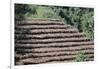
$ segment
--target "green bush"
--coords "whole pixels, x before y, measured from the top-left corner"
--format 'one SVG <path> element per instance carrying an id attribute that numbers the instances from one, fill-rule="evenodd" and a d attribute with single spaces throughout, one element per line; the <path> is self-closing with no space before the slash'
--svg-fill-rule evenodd
<path id="1" fill-rule="evenodd" d="M 78 62 L 85 61 L 86 60 L 86 56 L 85 56 L 84 52 L 80 52 L 77 54 L 76 61 Z"/>

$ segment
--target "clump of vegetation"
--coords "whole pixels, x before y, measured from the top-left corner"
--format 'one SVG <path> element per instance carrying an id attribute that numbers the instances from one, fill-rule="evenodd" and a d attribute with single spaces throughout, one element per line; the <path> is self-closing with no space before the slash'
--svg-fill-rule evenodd
<path id="1" fill-rule="evenodd" d="M 84 52 L 79 52 L 76 58 L 77 63 L 78 62 L 85 61 L 86 60 L 86 56 L 85 56 Z"/>
<path id="2" fill-rule="evenodd" d="M 32 18 L 53 18 L 51 19 L 55 18 L 53 19 L 58 18 L 59 19 L 61 17 L 57 15 L 50 7 L 40 6 L 36 8 L 36 13 L 31 15 L 31 19 Z M 31 14 L 29 12 L 26 16 L 26 17 L 29 16 L 30 17 L 29 15 Z"/>

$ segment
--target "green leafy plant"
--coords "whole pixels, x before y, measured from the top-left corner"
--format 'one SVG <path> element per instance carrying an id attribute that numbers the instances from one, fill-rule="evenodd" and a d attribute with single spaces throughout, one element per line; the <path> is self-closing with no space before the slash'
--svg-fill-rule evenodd
<path id="1" fill-rule="evenodd" d="M 82 52 L 79 52 L 76 58 L 77 63 L 78 62 L 85 61 L 86 57 L 84 52 L 80 51 Z"/>

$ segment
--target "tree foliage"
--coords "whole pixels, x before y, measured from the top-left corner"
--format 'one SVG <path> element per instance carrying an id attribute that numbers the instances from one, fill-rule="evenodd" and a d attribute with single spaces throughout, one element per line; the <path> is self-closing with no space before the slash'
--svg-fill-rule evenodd
<path id="1" fill-rule="evenodd" d="M 21 19 L 19 20 L 24 19 L 25 14 L 28 12 L 30 12 L 31 8 L 26 4 L 15 4 L 15 19 Z"/>

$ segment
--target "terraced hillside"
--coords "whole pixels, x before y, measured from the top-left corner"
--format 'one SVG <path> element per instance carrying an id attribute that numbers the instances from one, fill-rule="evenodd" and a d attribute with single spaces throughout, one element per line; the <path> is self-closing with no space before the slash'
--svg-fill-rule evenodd
<path id="1" fill-rule="evenodd" d="M 44 63 L 55 62 L 71 62 L 76 61 L 76 58 L 79 54 L 79 52 L 84 52 L 85 60 L 86 61 L 93 61 L 94 59 L 94 44 L 93 40 L 87 38 L 84 33 L 80 33 L 77 29 L 74 28 L 69 25 L 65 25 L 65 23 L 63 21 L 55 19 L 51 20 L 49 19 L 45 20 L 41 19 L 26 19 L 28 20 L 19 21 L 19 20 L 15 22 L 15 64 L 18 65 L 36 64 Z"/>

